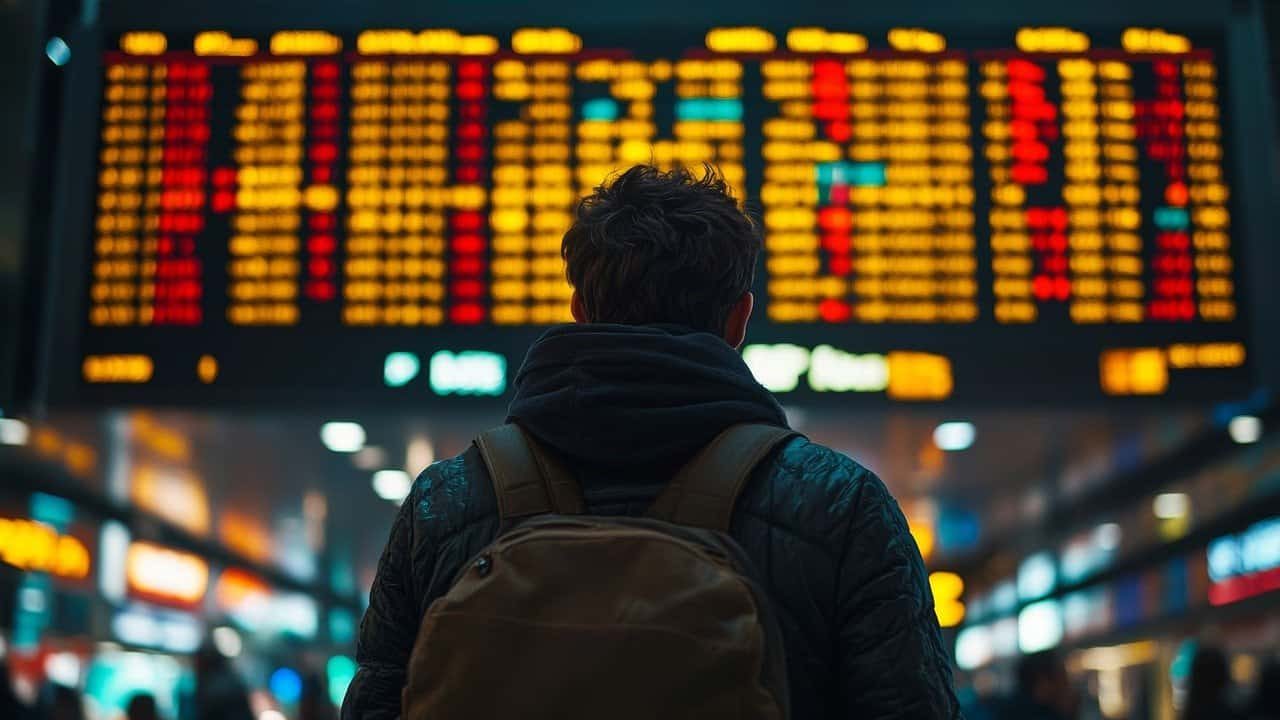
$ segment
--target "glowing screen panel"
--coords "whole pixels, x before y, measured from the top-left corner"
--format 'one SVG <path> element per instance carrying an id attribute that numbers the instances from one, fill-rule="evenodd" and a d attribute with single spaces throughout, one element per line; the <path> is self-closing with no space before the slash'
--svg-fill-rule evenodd
<path id="1" fill-rule="evenodd" d="M 447 394 L 428 371 L 493 355 L 478 392 L 460 370 L 461 394 L 501 395 L 518 366 L 521 350 L 544 326 L 571 320 L 559 244 L 579 198 L 619 169 L 644 161 L 666 167 L 714 164 L 761 221 L 765 242 L 756 287 L 758 313 L 746 354 L 758 376 L 777 392 L 871 392 L 902 400 L 1151 395 L 1243 387 L 1248 363 L 1224 140 L 1222 68 L 1217 40 L 1148 27 L 1089 34 L 1061 26 L 1014 29 L 995 44 L 914 27 L 867 33 L 810 27 L 578 32 L 567 27 L 466 31 L 445 28 L 356 31 L 283 30 L 267 34 L 128 32 L 109 38 L 100 67 L 98 141 L 87 194 L 77 377 L 57 380 L 63 396 L 84 399 L 315 397 L 312 391 Z"/>

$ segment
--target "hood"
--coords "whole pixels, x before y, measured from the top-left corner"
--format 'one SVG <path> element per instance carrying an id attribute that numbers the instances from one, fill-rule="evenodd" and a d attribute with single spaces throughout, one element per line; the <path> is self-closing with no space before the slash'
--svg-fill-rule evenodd
<path id="1" fill-rule="evenodd" d="M 670 472 L 684 463 L 728 426 L 748 422 L 786 426 L 785 415 L 774 397 L 756 381 L 738 353 L 717 335 L 675 326 L 645 326 L 582 324 L 554 327 L 533 344 L 515 380 L 508 421 L 518 423 L 570 464 L 590 467 Z"/>

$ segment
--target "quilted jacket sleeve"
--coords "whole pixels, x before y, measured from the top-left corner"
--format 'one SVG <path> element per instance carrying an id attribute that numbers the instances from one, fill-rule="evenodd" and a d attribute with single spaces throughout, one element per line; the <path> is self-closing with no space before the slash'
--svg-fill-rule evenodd
<path id="1" fill-rule="evenodd" d="M 391 720 L 400 716 L 402 687 L 405 683 L 405 674 L 420 620 L 416 612 L 418 604 L 414 597 L 411 554 L 413 550 L 413 513 L 421 480 L 403 504 L 392 527 L 390 537 L 381 557 L 370 595 L 370 604 L 361 622 L 357 647 L 358 670 L 349 687 L 342 708 L 342 720 Z"/>
<path id="2" fill-rule="evenodd" d="M 923 561 L 899 508 L 881 481 L 873 474 L 853 463 L 853 476 L 842 508 L 848 515 L 847 531 L 838 568 L 836 618 L 839 635 L 839 673 L 845 707 L 844 718 L 947 720 L 961 717 L 954 691 L 948 654 L 944 651 Z"/>

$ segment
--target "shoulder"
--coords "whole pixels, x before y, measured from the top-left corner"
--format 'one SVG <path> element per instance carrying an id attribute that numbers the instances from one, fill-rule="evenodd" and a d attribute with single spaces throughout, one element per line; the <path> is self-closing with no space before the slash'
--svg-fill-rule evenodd
<path id="1" fill-rule="evenodd" d="M 834 553 L 855 526 L 872 519 L 892 518 L 897 512 L 897 507 L 881 480 L 872 472 L 847 455 L 799 436 L 790 441 L 756 472 L 752 485 L 744 495 L 741 509 L 746 513 L 768 521 L 770 525 L 786 529 Z"/>
<path id="2" fill-rule="evenodd" d="M 435 463 L 422 471 L 416 480 L 406 501 L 409 507 L 415 534 L 441 543 L 471 525 L 489 518 L 494 512 L 496 505 L 491 485 L 477 450 L 472 446 L 459 455 Z"/>
<path id="3" fill-rule="evenodd" d="M 776 455 L 772 472 L 775 481 L 791 492 L 797 492 L 811 501 L 821 502 L 833 516 L 846 519 L 862 510 L 875 509 L 893 500 L 882 481 L 871 471 L 847 455 L 799 436 L 790 442 Z"/>

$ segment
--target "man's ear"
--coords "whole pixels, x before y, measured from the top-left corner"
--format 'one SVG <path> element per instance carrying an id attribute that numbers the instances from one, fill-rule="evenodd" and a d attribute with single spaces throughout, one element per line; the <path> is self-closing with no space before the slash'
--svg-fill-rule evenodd
<path id="1" fill-rule="evenodd" d="M 747 292 L 735 303 L 728 316 L 724 332 L 724 338 L 729 345 L 738 349 L 744 342 L 747 328 L 754 306 L 754 298 L 752 292 Z"/>
<path id="2" fill-rule="evenodd" d="M 572 292 L 571 303 L 571 312 L 575 322 L 582 324 L 589 322 L 581 296 L 576 289 Z"/>

